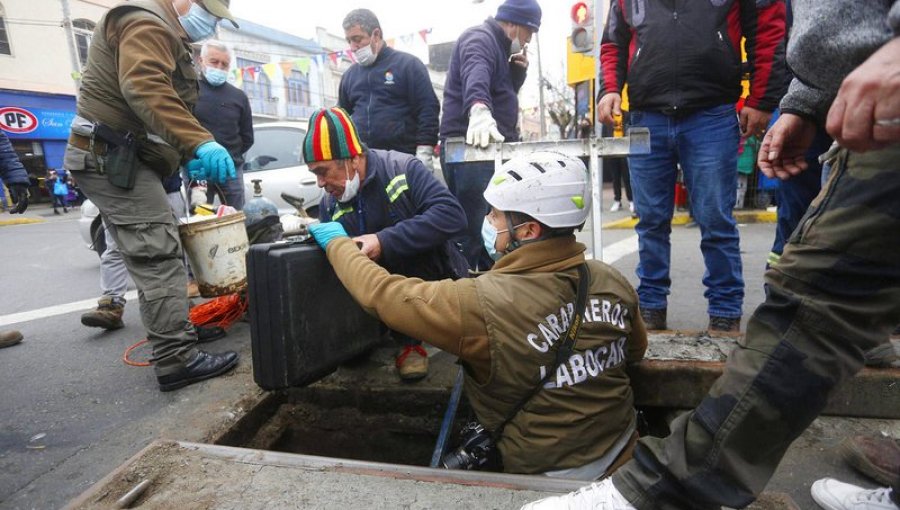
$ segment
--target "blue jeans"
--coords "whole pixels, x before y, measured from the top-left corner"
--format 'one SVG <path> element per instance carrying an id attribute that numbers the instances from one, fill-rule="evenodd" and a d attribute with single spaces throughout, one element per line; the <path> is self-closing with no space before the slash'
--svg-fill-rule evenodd
<path id="1" fill-rule="evenodd" d="M 450 192 L 456 197 L 466 214 L 467 224 L 465 235 L 459 239 L 464 254 L 468 262 L 470 269 L 484 271 L 490 269 L 494 263 L 484 248 L 481 233 L 484 218 L 489 211 L 490 207 L 484 199 L 483 194 L 494 172 L 494 162 L 446 163 L 442 150 L 441 155 L 441 165 L 445 181 Z"/>
<path id="2" fill-rule="evenodd" d="M 705 109 L 679 118 L 649 111 L 631 111 L 630 126 L 649 128 L 651 135 L 651 154 L 628 158 L 635 205 L 640 217 L 636 230 L 639 237 L 639 263 L 636 273 L 640 280 L 638 291 L 641 307 L 649 310 L 666 308 L 670 290 L 671 224 L 673 213 L 677 162 L 681 165 L 690 199 L 692 216 L 700 228 L 702 238 L 700 246 L 706 266 L 703 282 L 707 289 L 704 295 L 708 301 L 708 315 L 738 319 L 742 314 L 744 287 L 737 226 L 732 214 L 736 199 L 739 128 L 734 105 L 728 104 Z"/>
<path id="3" fill-rule="evenodd" d="M 819 128 L 812 145 L 805 155 L 805 159 L 808 165 L 807 170 L 785 181 L 781 181 L 776 193 L 777 201 L 777 223 L 775 240 L 769 258 L 767 266 L 778 260 L 783 252 L 785 244 L 797 226 L 812 201 L 818 194 L 822 186 L 822 165 L 817 158 L 831 147 L 832 140 L 823 128 Z"/>

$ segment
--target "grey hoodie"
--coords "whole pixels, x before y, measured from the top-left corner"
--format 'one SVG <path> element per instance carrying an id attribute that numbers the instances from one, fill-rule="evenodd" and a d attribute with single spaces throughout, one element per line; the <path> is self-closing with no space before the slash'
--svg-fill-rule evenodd
<path id="1" fill-rule="evenodd" d="M 787 51 L 787 61 L 795 77 L 780 104 L 781 112 L 792 113 L 813 119 L 820 125 L 824 125 L 825 118 L 844 78 L 883 45 L 900 34 L 900 0 L 793 0 L 794 19 Z"/>

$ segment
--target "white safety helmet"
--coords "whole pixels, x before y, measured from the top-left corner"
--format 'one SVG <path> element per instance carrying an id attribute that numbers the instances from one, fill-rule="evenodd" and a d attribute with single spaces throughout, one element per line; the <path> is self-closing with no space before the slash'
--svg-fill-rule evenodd
<path id="1" fill-rule="evenodd" d="M 513 159 L 503 164 L 500 170 L 493 176 L 484 193 L 485 200 L 497 210 L 523 213 L 551 228 L 579 227 L 584 223 L 591 209 L 591 193 L 586 167 L 580 159 L 550 151 L 539 151 L 526 156 Z"/>

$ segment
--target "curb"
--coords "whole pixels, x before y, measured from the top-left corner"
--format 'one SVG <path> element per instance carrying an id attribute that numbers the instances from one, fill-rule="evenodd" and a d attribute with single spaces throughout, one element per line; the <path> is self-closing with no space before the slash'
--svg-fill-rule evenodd
<path id="1" fill-rule="evenodd" d="M 776 223 L 778 214 L 774 211 L 735 211 L 733 215 L 737 222 L 742 224 L 749 223 Z M 603 229 L 627 229 L 634 228 L 639 219 L 626 217 L 622 219 L 609 222 L 602 225 Z M 672 225 L 685 225 L 690 221 L 690 217 L 685 213 L 675 214 L 672 220 Z"/>
<path id="2" fill-rule="evenodd" d="M 19 225 L 28 224 L 43 223 L 47 221 L 42 219 L 26 218 L 15 218 L 17 219 L 0 220 L 0 227 L 5 226 Z"/>

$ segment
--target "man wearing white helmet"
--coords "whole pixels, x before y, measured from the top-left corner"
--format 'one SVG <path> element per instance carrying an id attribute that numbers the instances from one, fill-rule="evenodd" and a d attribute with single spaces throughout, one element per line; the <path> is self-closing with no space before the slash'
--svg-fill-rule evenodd
<path id="1" fill-rule="evenodd" d="M 598 260 L 585 261 L 585 246 L 575 241 L 574 230 L 582 227 L 590 209 L 591 195 L 585 166 L 580 160 L 555 153 L 541 152 L 507 162 L 489 184 L 484 195 L 491 208 L 483 223 L 484 246 L 498 262 L 479 278 L 430 282 L 390 274 L 361 253 L 337 221 L 309 227 L 352 297 L 390 327 L 416 338 L 427 338 L 434 346 L 458 356 L 465 370 L 465 389 L 478 421 L 495 445 L 505 472 L 560 476 L 589 480 L 609 473 L 629 458 L 636 439 L 633 398 L 625 366 L 642 358 L 647 346 L 646 332 L 640 316 L 636 292 L 619 272 Z M 468 452 L 476 467 L 482 467 L 481 456 Z M 565 348 L 569 334 L 576 339 L 570 351 Z M 579 289 L 585 290 L 579 307 Z M 586 285 L 580 285 L 582 268 Z"/>

